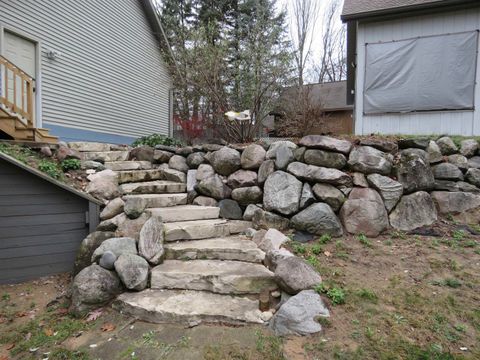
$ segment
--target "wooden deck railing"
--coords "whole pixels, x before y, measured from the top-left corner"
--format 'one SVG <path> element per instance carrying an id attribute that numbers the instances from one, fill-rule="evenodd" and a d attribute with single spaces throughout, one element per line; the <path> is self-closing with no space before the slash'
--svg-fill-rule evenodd
<path id="1" fill-rule="evenodd" d="M 33 127 L 34 121 L 34 84 L 35 80 L 25 72 L 2 56 L 0 56 L 0 103 L 8 110 L 13 113 L 17 114 L 21 117 L 26 120 L 29 126 Z"/>

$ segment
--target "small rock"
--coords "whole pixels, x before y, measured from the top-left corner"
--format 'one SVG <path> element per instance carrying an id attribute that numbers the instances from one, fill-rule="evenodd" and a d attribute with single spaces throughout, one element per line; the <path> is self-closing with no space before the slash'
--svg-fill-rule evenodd
<path id="1" fill-rule="evenodd" d="M 322 282 L 321 277 L 312 266 L 299 257 L 294 256 L 292 257 L 288 257 L 279 261 L 275 270 L 275 278 L 280 288 L 289 294 L 293 295 L 299 293 L 300 291 L 310 289 Z"/>
<path id="2" fill-rule="evenodd" d="M 400 183 L 388 177 L 383 176 L 378 174 L 370 174 L 367 178 L 369 183 L 373 188 L 379 192 L 384 202 L 386 208 L 389 213 L 394 207 L 395 207 L 403 193 L 403 185 Z"/>
<path id="3" fill-rule="evenodd" d="M 293 257 L 295 256 L 291 252 L 284 248 L 280 248 L 279 250 L 273 250 L 266 253 L 266 256 L 264 262 L 266 267 L 267 266 L 271 271 L 275 271 L 276 268 L 279 262 L 284 259 L 289 257 Z"/>
<path id="4" fill-rule="evenodd" d="M 275 165 L 277 169 L 281 170 L 285 170 L 290 163 L 294 161 L 294 157 L 293 152 L 289 147 L 285 145 L 282 145 L 277 148 L 276 153 Z"/>
<path id="5" fill-rule="evenodd" d="M 211 206 L 216 207 L 218 204 L 217 200 L 214 199 L 214 198 L 203 196 L 199 196 L 194 199 L 192 204 L 194 205 L 205 206 Z"/>
<path id="6" fill-rule="evenodd" d="M 186 188 L 187 192 L 195 191 L 194 190 L 197 184 L 197 181 L 196 176 L 197 170 L 187 170 L 187 179 Z"/>
<path id="7" fill-rule="evenodd" d="M 475 168 L 480 169 L 480 156 L 475 156 L 469 159 L 468 160 L 468 164 L 469 168 Z"/>
<path id="8" fill-rule="evenodd" d="M 307 149 L 306 147 L 301 147 L 294 150 L 294 154 L 295 160 L 299 162 L 303 162 L 304 160 L 304 155 Z"/>
<path id="9" fill-rule="evenodd" d="M 300 199 L 299 208 L 299 209 L 303 209 L 307 207 L 315 202 L 315 198 L 311 187 L 308 183 L 304 183 L 303 186 Z"/>
<path id="10" fill-rule="evenodd" d="M 148 280 L 149 266 L 146 260 L 139 256 L 132 254 L 121 254 L 118 258 L 114 265 L 116 271 L 118 275 L 127 289 L 140 291 L 146 288 Z"/>
<path id="11" fill-rule="evenodd" d="M 474 139 L 467 139 L 461 141 L 461 147 L 460 152 L 463 156 L 467 157 L 471 157 L 475 155 L 479 149 L 479 145 L 477 141 Z"/>
<path id="12" fill-rule="evenodd" d="M 226 219 L 236 220 L 240 220 L 244 217 L 242 215 L 242 211 L 240 207 L 236 201 L 229 199 L 223 199 L 218 202 L 218 206 L 220 209 L 220 217 Z"/>
<path id="13" fill-rule="evenodd" d="M 465 176 L 466 181 L 478 187 L 480 187 L 480 169 L 471 168 L 470 170 L 469 168 Z"/>
<path id="14" fill-rule="evenodd" d="M 151 146 L 144 145 L 131 149 L 133 150 L 130 150 L 128 159 L 130 160 L 145 161 L 153 162 L 154 154 L 154 150 Z"/>
<path id="15" fill-rule="evenodd" d="M 82 169 L 102 171 L 106 169 L 104 165 L 100 162 L 96 161 L 88 160 L 87 161 L 83 161 L 81 167 L 82 165 Z M 95 172 L 96 171 L 92 172 L 95 173 Z"/>
<path id="16" fill-rule="evenodd" d="M 250 204 L 254 204 L 261 203 L 263 198 L 263 193 L 260 187 L 256 186 L 246 187 L 234 189 L 231 194 L 232 199 L 236 200 L 241 206 L 246 206 Z"/>
<path id="17" fill-rule="evenodd" d="M 335 237 L 342 236 L 343 232 L 340 222 L 333 211 L 330 206 L 324 203 L 314 203 L 291 218 L 291 226 L 296 229 L 318 235 L 329 234 Z"/>
<path id="18" fill-rule="evenodd" d="M 258 231 L 252 228 L 248 228 L 244 233 L 246 237 L 251 238 L 255 237 L 254 236 L 257 232 Z"/>
<path id="19" fill-rule="evenodd" d="M 366 177 L 363 173 L 355 172 L 352 177 L 353 181 L 353 185 L 360 187 L 368 188 L 369 186 Z"/>
<path id="20" fill-rule="evenodd" d="M 102 220 L 106 220 L 114 217 L 119 214 L 123 212 L 125 203 L 124 202 L 121 198 L 115 198 L 107 203 L 107 204 L 100 214 L 100 219 Z"/>
<path id="21" fill-rule="evenodd" d="M 306 232 L 300 231 L 295 231 L 293 235 L 293 240 L 302 243 L 306 243 L 315 239 L 315 236 L 312 234 Z"/>
<path id="22" fill-rule="evenodd" d="M 437 145 L 439 146 L 440 150 L 443 155 L 449 155 L 454 154 L 458 152 L 458 148 L 450 137 L 442 137 L 436 141 Z"/>
<path id="23" fill-rule="evenodd" d="M 257 245 L 258 245 L 260 249 L 267 253 L 273 250 L 279 250 L 281 246 L 289 240 L 285 235 L 276 229 L 269 229 L 265 234 L 262 239 Z"/>
<path id="24" fill-rule="evenodd" d="M 74 265 L 73 275 L 77 274 L 83 269 L 88 266 L 92 263 L 91 259 L 94 252 L 105 240 L 115 237 L 115 232 L 110 232 L 96 231 L 91 233 L 84 239 L 82 241 L 77 251 L 75 260 Z"/>
<path id="25" fill-rule="evenodd" d="M 212 166 L 207 164 L 200 164 L 198 168 L 196 173 L 196 177 L 197 181 L 201 181 L 215 175 L 215 172 Z"/>
<path id="26" fill-rule="evenodd" d="M 452 164 L 456 166 L 461 170 L 463 171 L 467 171 L 469 167 L 468 164 L 468 160 L 465 156 L 458 154 L 455 154 L 447 156 L 447 162 Z"/>
<path id="27" fill-rule="evenodd" d="M 99 265 L 104 268 L 108 270 L 113 270 L 114 268 L 114 264 L 117 258 L 117 257 L 113 252 L 109 251 L 105 251 L 102 255 L 99 261 Z"/>
<path id="28" fill-rule="evenodd" d="M 246 208 L 243 215 L 243 220 L 248 221 L 252 221 L 254 214 L 254 212 L 258 209 L 260 209 L 260 207 L 254 204 L 249 204 Z"/>
<path id="29" fill-rule="evenodd" d="M 42 146 L 40 150 L 40 153 L 45 156 L 47 157 L 51 157 L 52 156 L 52 152 L 49 146 Z"/>
<path id="30" fill-rule="evenodd" d="M 262 163 L 260 167 L 258 172 L 258 176 L 257 180 L 259 185 L 263 185 L 270 174 L 272 174 L 275 170 L 275 162 L 272 160 L 267 160 Z"/>
<path id="31" fill-rule="evenodd" d="M 278 230 L 284 230 L 288 229 L 290 220 L 281 216 L 271 212 L 265 211 L 259 208 L 259 209 L 255 210 L 252 221 L 254 228 L 259 229 L 267 229 L 274 228 Z"/>
<path id="32" fill-rule="evenodd" d="M 119 238 L 111 238 L 104 241 L 101 244 L 93 253 L 91 258 L 91 262 L 93 263 L 98 261 L 104 253 L 104 252 L 109 251 L 113 253 L 118 257 L 123 254 L 137 254 L 136 241 L 132 238 L 123 237 Z"/>
<path id="33" fill-rule="evenodd" d="M 189 167 L 186 160 L 183 156 L 177 155 L 173 155 L 170 159 L 168 163 L 169 168 L 186 173 L 189 169 Z"/>
<path id="34" fill-rule="evenodd" d="M 193 147 L 189 146 L 187 146 L 185 147 L 177 148 L 175 152 L 178 155 L 184 156 L 185 157 L 193 153 Z"/>
<path id="35" fill-rule="evenodd" d="M 174 153 L 162 150 L 154 150 L 153 162 L 157 164 L 159 164 L 168 163 L 170 159 L 173 155 L 176 155 Z"/>
<path id="36" fill-rule="evenodd" d="M 80 153 L 76 150 L 72 149 L 67 146 L 66 146 L 59 144 L 55 155 L 59 162 L 61 162 L 67 159 L 79 159 L 81 158 Z"/>
<path id="37" fill-rule="evenodd" d="M 187 165 L 191 168 L 196 169 L 205 161 L 205 157 L 204 159 L 205 154 L 202 152 L 195 152 L 187 156 L 186 161 Z"/>
<path id="38" fill-rule="evenodd" d="M 428 146 L 426 149 L 428 155 L 428 159 L 430 164 L 442 162 L 443 160 L 443 156 L 439 147 L 435 141 L 430 141 Z"/>
<path id="39" fill-rule="evenodd" d="M 313 186 L 313 192 L 318 200 L 327 203 L 331 207 L 334 212 L 338 211 L 345 201 L 345 197 L 343 193 L 332 185 L 318 183 Z"/>
<path id="40" fill-rule="evenodd" d="M 145 209 L 147 205 L 147 201 L 142 197 L 129 197 L 126 201 L 124 207 L 124 211 L 128 218 L 132 219 L 136 219 L 141 216 Z"/>
<path id="41" fill-rule="evenodd" d="M 235 189 L 241 187 L 246 187 L 255 186 L 257 183 L 257 173 L 253 171 L 248 170 L 244 170 L 240 169 L 242 170 L 238 170 L 230 175 L 227 180 L 227 184 L 230 188 Z"/>

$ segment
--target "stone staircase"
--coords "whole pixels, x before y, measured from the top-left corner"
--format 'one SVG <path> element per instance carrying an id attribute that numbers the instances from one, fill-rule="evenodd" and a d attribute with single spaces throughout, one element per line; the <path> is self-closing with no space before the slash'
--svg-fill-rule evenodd
<path id="1" fill-rule="evenodd" d="M 146 201 L 148 214 L 160 217 L 164 224 L 165 252 L 165 261 L 151 270 L 150 288 L 139 292 L 126 292 L 119 296 L 112 306 L 116 309 L 148 322 L 179 322 L 191 325 L 200 322 L 218 322 L 231 324 L 262 323 L 270 318 L 271 313 L 262 313 L 259 309 L 259 294 L 273 291 L 277 289 L 273 273 L 262 264 L 265 254 L 254 242 L 241 234 L 251 226 L 250 222 L 219 219 L 219 208 L 215 207 L 191 205 L 187 204 L 186 176 L 182 177 L 177 171 L 145 161 L 128 161 L 128 151 L 120 149 L 115 150 L 105 144 L 84 147 L 76 146 L 84 160 L 101 160 L 107 168 L 116 171 L 125 202 L 133 198 L 142 198 Z"/>

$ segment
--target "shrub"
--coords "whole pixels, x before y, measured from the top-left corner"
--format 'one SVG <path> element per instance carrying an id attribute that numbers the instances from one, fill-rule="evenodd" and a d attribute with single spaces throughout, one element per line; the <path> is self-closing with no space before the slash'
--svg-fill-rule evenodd
<path id="1" fill-rule="evenodd" d="M 61 162 L 61 167 L 64 173 L 70 170 L 77 170 L 81 168 L 81 161 L 77 159 L 66 159 Z"/>
<path id="2" fill-rule="evenodd" d="M 344 290 L 338 287 L 325 285 L 325 283 L 321 283 L 314 288 L 315 291 L 320 294 L 324 294 L 331 300 L 333 305 L 337 305 L 344 304 L 346 299 L 346 294 Z"/>
<path id="3" fill-rule="evenodd" d="M 53 178 L 58 179 L 61 177 L 61 172 L 58 166 L 55 162 L 47 160 L 44 160 L 40 161 L 38 166 L 39 170 L 47 174 Z"/>
<path id="4" fill-rule="evenodd" d="M 147 145 L 153 147 L 157 145 L 176 146 L 183 146 L 182 142 L 174 138 L 169 137 L 161 134 L 155 133 L 150 135 L 138 138 L 132 144 L 132 146 L 137 147 L 135 146 Z"/>

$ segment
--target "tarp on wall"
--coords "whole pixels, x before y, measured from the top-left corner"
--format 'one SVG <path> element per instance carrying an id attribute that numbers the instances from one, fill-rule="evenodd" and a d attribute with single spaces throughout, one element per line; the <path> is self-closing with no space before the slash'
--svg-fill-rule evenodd
<path id="1" fill-rule="evenodd" d="M 364 95 L 364 113 L 369 114 L 392 112 L 406 112 L 432 110 L 472 109 L 474 105 L 474 93 L 476 72 L 478 31 L 425 37 L 384 43 L 366 44 L 366 61 Z"/>

